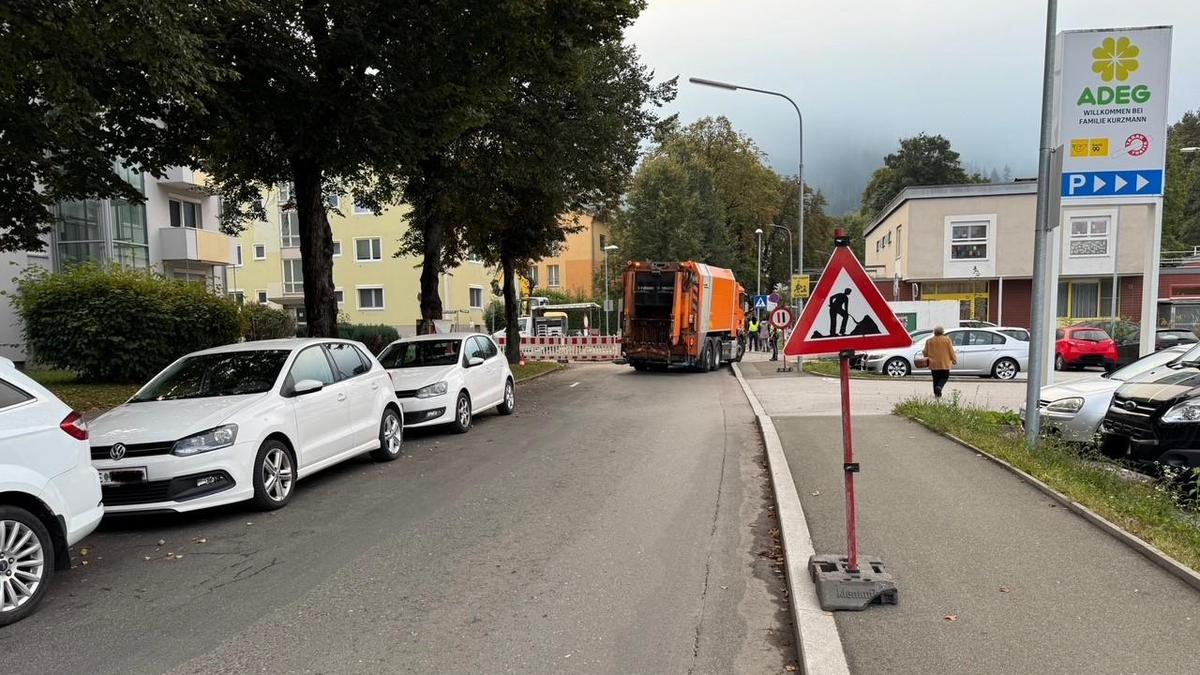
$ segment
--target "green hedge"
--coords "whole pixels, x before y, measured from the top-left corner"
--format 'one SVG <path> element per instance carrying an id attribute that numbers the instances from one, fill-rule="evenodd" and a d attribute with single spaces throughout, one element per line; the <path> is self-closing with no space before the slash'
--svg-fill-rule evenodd
<path id="1" fill-rule="evenodd" d="M 361 342 L 367 346 L 373 354 L 378 355 L 388 344 L 400 338 L 398 332 L 394 327 L 388 325 L 338 324 L 338 335 L 342 338 Z"/>
<path id="2" fill-rule="evenodd" d="M 144 382 L 179 356 L 201 349 L 236 342 L 240 336 L 239 307 L 234 301 L 215 295 L 200 285 L 165 279 L 151 272 L 85 264 L 54 275 L 35 267 L 19 278 L 12 302 L 23 323 L 23 333 L 31 358 L 48 367 L 72 371 L 87 381 Z"/>
<path id="3" fill-rule="evenodd" d="M 296 330 L 295 320 L 287 310 L 256 304 L 242 305 L 240 312 L 240 328 L 242 337 L 248 341 L 294 337 Z"/>

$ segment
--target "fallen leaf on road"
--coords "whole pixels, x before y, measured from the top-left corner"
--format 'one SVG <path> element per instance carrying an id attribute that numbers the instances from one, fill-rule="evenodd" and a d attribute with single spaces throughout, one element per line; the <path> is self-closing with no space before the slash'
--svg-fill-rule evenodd
<path id="1" fill-rule="evenodd" d="M 89 553 L 90 551 L 91 550 L 85 547 L 80 549 L 80 555 L 86 557 Z"/>
<path id="2" fill-rule="evenodd" d="M 82 563 L 83 566 L 87 566 L 89 563 L 89 561 L 85 560 L 83 560 Z"/>
<path id="3" fill-rule="evenodd" d="M 174 557 L 177 559 L 182 559 L 184 556 L 185 555 L 181 553 L 177 555 Z"/>
<path id="4" fill-rule="evenodd" d="M 166 543 L 164 539 L 161 539 L 157 541 L 157 545 L 159 546 L 163 546 Z"/>
<path id="5" fill-rule="evenodd" d="M 249 522 L 250 521 L 246 522 L 247 527 L 248 526 L 252 526 L 253 524 L 253 522 Z"/>
<path id="6" fill-rule="evenodd" d="M 202 544 L 207 543 L 207 539 L 205 538 L 201 538 L 197 540 L 197 544 L 198 543 Z"/>
<path id="7" fill-rule="evenodd" d="M 811 493 L 810 492 L 811 496 L 817 496 L 821 495 L 821 491 L 818 490 Z"/>
<path id="8" fill-rule="evenodd" d="M 797 670 L 797 666 L 790 664 L 786 665 L 785 666 L 785 670 L 789 672 L 796 672 Z"/>
<path id="9" fill-rule="evenodd" d="M 958 620 L 958 615 L 947 615 L 943 617 L 947 621 L 954 622 Z"/>
<path id="10" fill-rule="evenodd" d="M 151 560 L 151 556 L 144 556 L 144 560 L 148 561 Z"/>
<path id="11" fill-rule="evenodd" d="M 1003 593 L 1007 593 L 1011 592 L 1011 588 L 1007 586 L 1000 586 L 999 591 Z"/>

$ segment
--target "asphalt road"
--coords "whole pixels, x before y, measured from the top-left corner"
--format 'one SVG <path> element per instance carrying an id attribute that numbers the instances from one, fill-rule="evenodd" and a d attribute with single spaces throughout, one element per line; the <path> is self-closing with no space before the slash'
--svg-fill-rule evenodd
<path id="1" fill-rule="evenodd" d="M 913 673 L 1176 674 L 1197 673 L 1196 645 L 1200 643 L 1200 593 L 990 461 L 915 424 L 895 417 L 862 415 L 854 421 L 855 458 L 863 464 L 857 485 L 861 552 L 882 558 L 898 582 L 899 604 L 836 615 L 852 673 Z M 775 417 L 817 552 L 845 554 L 845 530 L 840 417 Z"/>
<path id="2" fill-rule="evenodd" d="M 302 482 L 290 506 L 272 514 L 228 508 L 202 514 L 109 520 L 77 552 L 74 569 L 60 576 L 39 613 L 0 632 L 0 664 L 9 673 L 474 672 L 777 673 L 795 661 L 782 585 L 771 557 L 769 496 L 753 414 L 730 372 L 642 374 L 614 365 L 578 366 L 520 387 L 517 417 L 480 416 L 470 434 L 412 433 L 401 459 L 387 465 L 357 459 Z"/>

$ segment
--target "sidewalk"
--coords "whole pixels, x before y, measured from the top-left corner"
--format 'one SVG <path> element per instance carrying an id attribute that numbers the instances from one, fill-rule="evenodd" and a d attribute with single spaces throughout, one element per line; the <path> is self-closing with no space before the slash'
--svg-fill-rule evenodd
<path id="1" fill-rule="evenodd" d="M 1200 643 L 1200 594 L 1078 516 L 1061 507 L 1002 468 L 959 445 L 910 422 L 884 415 L 855 415 L 855 452 L 864 469 L 859 476 L 860 550 L 884 560 L 898 580 L 900 605 L 835 614 L 852 673 L 1196 673 L 1196 645 Z M 752 378 L 746 376 L 755 395 L 786 399 L 790 416 L 773 415 L 818 553 L 843 553 L 845 545 L 840 418 L 830 415 L 825 395 L 813 396 L 817 378 Z"/>

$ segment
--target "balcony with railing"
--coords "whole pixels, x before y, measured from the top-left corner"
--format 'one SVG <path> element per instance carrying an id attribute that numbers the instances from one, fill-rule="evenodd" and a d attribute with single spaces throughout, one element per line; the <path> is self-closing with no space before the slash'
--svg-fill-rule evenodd
<path id="1" fill-rule="evenodd" d="M 166 226 L 159 229 L 159 243 L 162 261 L 184 261 L 201 263 L 215 266 L 233 264 L 232 241 L 229 236 L 217 231 L 186 227 L 174 227 Z"/>

